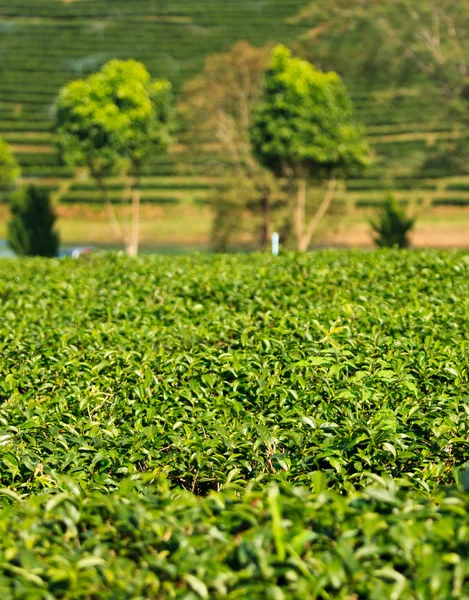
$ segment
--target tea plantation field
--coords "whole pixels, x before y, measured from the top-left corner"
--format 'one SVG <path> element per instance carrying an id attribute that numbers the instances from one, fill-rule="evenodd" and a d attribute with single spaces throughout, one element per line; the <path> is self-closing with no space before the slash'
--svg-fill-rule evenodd
<path id="1" fill-rule="evenodd" d="M 273 41 L 295 46 L 314 32 L 319 24 L 314 18 L 301 17 L 310 0 L 132 0 L 59 1 L 55 0 L 0 0 L 0 50 L 4 59 L 0 65 L 0 133 L 12 146 L 21 164 L 24 181 L 49 188 L 63 205 L 94 205 L 102 203 L 96 187 L 62 162 L 54 143 L 53 126 L 55 106 L 60 89 L 69 81 L 96 71 L 111 58 L 133 58 L 143 61 L 154 77 L 167 77 L 174 86 L 177 102 L 183 99 L 183 85 L 200 72 L 207 57 L 229 49 L 239 40 L 246 40 L 258 47 Z M 375 64 L 371 58 L 363 74 L 354 73 L 349 62 L 360 42 L 353 32 L 345 31 L 334 43 L 336 51 L 332 60 L 320 63 L 326 47 L 325 40 L 309 46 L 311 60 L 323 68 L 339 70 L 353 97 L 358 119 L 365 125 L 373 152 L 373 166 L 338 192 L 338 198 L 351 211 L 363 215 L 363 209 L 375 208 L 392 189 L 398 198 L 412 207 L 457 207 L 469 207 L 469 179 L 466 167 L 454 158 L 458 143 L 467 137 L 466 129 L 449 110 L 446 97 L 425 79 L 410 62 L 398 78 L 386 62 Z M 200 140 L 201 146 L 195 153 L 190 144 L 191 135 L 181 124 L 176 143 L 169 154 L 145 166 L 143 202 L 163 207 L 169 204 L 191 208 L 207 201 L 207 193 L 220 183 L 211 166 L 221 160 L 213 139 Z M 120 202 L 122 181 L 110 181 L 112 200 Z"/>
<path id="2" fill-rule="evenodd" d="M 0 261 L 0 591 L 3 598 L 46 599 L 62 598 L 255 599 L 444 599 L 469 597 L 469 436 L 469 254 L 460 252 L 349 252 L 330 251 L 300 256 L 233 256 L 147 257 L 134 261 L 119 255 L 92 255 L 81 260 Z"/>

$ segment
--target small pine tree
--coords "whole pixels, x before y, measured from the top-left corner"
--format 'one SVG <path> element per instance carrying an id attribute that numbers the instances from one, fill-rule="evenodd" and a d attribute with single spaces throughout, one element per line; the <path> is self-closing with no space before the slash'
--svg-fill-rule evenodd
<path id="1" fill-rule="evenodd" d="M 409 234 L 416 222 L 416 218 L 408 216 L 404 208 L 400 206 L 393 196 L 389 194 L 379 211 L 376 219 L 371 220 L 370 224 L 376 235 L 374 241 L 378 247 L 391 247 L 408 248 L 410 245 Z"/>
<path id="2" fill-rule="evenodd" d="M 54 225 L 57 218 L 51 206 L 49 193 L 45 190 L 30 185 L 26 190 L 21 190 L 12 197 L 11 208 L 12 217 L 8 224 L 8 244 L 15 253 L 20 256 L 37 256 L 52 257 L 57 256 L 59 245 L 59 235 L 54 229 Z"/>

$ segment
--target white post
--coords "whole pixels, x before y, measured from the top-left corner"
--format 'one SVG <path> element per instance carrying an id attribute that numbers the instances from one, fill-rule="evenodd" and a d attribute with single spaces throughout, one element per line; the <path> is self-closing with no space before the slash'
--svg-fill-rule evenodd
<path id="1" fill-rule="evenodd" d="M 279 254 L 279 234 L 277 233 L 273 233 L 272 236 L 272 253 L 275 257 L 276 256 Z"/>

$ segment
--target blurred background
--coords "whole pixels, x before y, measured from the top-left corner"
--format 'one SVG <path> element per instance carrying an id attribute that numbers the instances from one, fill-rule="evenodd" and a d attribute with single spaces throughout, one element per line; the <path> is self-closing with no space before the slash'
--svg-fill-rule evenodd
<path id="1" fill-rule="evenodd" d="M 0 256 L 13 253 L 6 243 L 13 196 L 30 184 L 48 193 L 62 250 L 77 248 L 121 248 L 124 242 L 110 223 L 110 213 L 97 182 L 85 165 L 72 161 L 57 141 L 59 92 L 71 81 L 90 76 L 113 59 L 141 61 L 152 77 L 172 83 L 172 139 L 165 150 L 142 163 L 139 184 L 139 253 L 267 249 L 272 231 L 279 230 L 284 246 L 293 245 L 287 188 L 253 159 L 243 121 L 261 100 L 264 78 L 274 44 L 281 43 L 322 71 L 335 71 L 341 76 L 355 107 L 354 118 L 361 124 L 369 146 L 369 167 L 338 182 L 335 194 L 310 243 L 310 247 L 335 246 L 373 247 L 375 239 L 370 221 L 389 197 L 415 222 L 409 235 L 413 247 L 469 247 L 469 148 L 468 143 L 469 101 L 469 3 L 464 0 L 375 1 L 353 0 L 131 0 L 0 0 L 0 136 L 5 142 L 4 154 L 0 153 L 0 172 L 13 156 L 20 168 L 16 174 L 0 179 Z M 116 218 L 123 224 L 132 218 L 133 202 L 126 197 L 126 177 L 119 166 L 108 171 L 103 181 Z M 322 182 L 318 180 L 308 189 L 307 210 L 314 216 L 321 204 Z"/>

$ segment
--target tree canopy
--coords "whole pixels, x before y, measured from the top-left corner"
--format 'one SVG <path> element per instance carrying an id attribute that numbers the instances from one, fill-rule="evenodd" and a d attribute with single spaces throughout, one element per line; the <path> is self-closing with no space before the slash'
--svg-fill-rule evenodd
<path id="1" fill-rule="evenodd" d="M 265 99 L 258 110 L 251 132 L 251 138 L 256 153 L 262 163 L 278 175 L 299 177 L 312 176 L 321 179 L 333 169 L 345 172 L 364 167 L 368 161 L 368 147 L 361 128 L 353 121 L 353 107 L 341 78 L 335 72 L 323 73 L 304 59 L 293 57 L 291 51 L 279 44 L 273 51 L 271 65 L 266 74 Z"/>
<path id="2" fill-rule="evenodd" d="M 394 62 L 398 69 L 406 70 L 409 63 L 414 65 L 428 80 L 433 82 L 451 99 L 469 99 L 469 64 L 468 60 L 469 42 L 466 34 L 469 23 L 469 0 L 395 0 L 391 2 L 371 0 L 317 0 L 303 10 L 292 20 L 297 23 L 313 21 L 316 25 L 310 36 L 303 36 L 304 42 L 309 37 L 317 42 L 318 36 L 323 46 L 322 34 L 333 40 L 343 39 L 354 32 L 364 33 L 362 27 L 366 26 L 366 38 L 363 45 L 369 45 L 369 38 L 375 38 L 376 32 L 381 38 L 381 53 L 389 59 L 388 70 Z M 354 56 L 355 65 L 361 61 Z M 349 38 L 347 47 L 351 47 Z"/>
<path id="3" fill-rule="evenodd" d="M 70 82 L 61 92 L 57 106 L 56 123 L 58 144 L 62 154 L 69 165 L 86 167 L 99 186 L 108 210 L 109 217 L 116 233 L 125 243 L 128 253 L 133 255 L 137 254 L 140 193 L 140 171 L 142 163 L 166 151 L 171 141 L 171 84 L 165 80 L 153 80 L 144 65 L 134 60 L 112 60 L 86 79 Z M 108 198 L 103 179 L 110 173 L 118 169 L 125 173 L 131 173 L 134 178 L 134 192 L 127 188 L 127 196 L 132 198 L 132 222 L 126 230 L 122 227 Z"/>
<path id="4" fill-rule="evenodd" d="M 165 80 L 152 80 L 144 65 L 134 60 L 111 60 L 100 71 L 84 79 L 73 81 L 63 88 L 58 101 L 56 119 L 58 142 L 64 156 L 69 164 L 89 167 L 99 173 L 103 173 L 115 167 L 118 161 L 126 158 L 132 160 L 142 160 L 166 150 L 170 142 L 170 112 L 171 84 Z"/>

